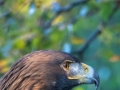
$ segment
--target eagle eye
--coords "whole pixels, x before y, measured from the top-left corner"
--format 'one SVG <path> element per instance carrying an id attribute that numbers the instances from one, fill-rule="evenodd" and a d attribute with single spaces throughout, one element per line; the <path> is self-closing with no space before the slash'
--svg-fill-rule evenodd
<path id="1" fill-rule="evenodd" d="M 68 60 L 64 61 L 63 66 L 63 67 L 65 70 L 69 70 L 70 64 L 74 62 L 73 61 Z"/>

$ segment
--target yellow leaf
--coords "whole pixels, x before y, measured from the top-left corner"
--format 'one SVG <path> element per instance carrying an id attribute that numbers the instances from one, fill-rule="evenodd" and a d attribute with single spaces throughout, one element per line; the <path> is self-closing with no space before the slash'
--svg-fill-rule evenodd
<path id="1" fill-rule="evenodd" d="M 36 7 L 40 7 L 41 5 L 42 3 L 43 5 L 43 0 L 35 0 L 35 3 Z"/>
<path id="2" fill-rule="evenodd" d="M 8 64 L 7 60 L 0 60 L 0 67 L 4 67 L 8 65 Z"/>
<path id="3" fill-rule="evenodd" d="M 51 5 L 53 1 L 54 3 L 54 0 L 43 0 L 44 2 L 44 6 L 46 6 L 46 7 Z"/>
<path id="4" fill-rule="evenodd" d="M 4 73 L 3 74 L 7 72 L 9 69 L 8 65 L 8 61 L 6 60 L 0 60 L 0 73 Z"/>
<path id="5" fill-rule="evenodd" d="M 56 25 L 62 21 L 63 19 L 63 18 L 60 14 L 57 18 L 56 17 L 54 21 L 53 19 L 52 25 Z"/>
<path id="6" fill-rule="evenodd" d="M 14 43 L 15 47 L 19 49 L 23 49 L 26 45 L 26 41 L 24 40 L 16 40 Z"/>
<path id="7" fill-rule="evenodd" d="M 118 55 L 115 55 L 110 58 L 110 62 L 117 62 L 120 58 Z"/>
<path id="8" fill-rule="evenodd" d="M 84 43 L 85 40 L 81 38 L 73 37 L 72 36 L 71 41 L 73 44 L 80 44 Z"/>
<path id="9" fill-rule="evenodd" d="M 0 73 L 4 73 L 3 74 L 7 72 L 9 69 L 9 67 L 4 67 L 6 68 L 2 68 L 0 71 Z"/>
<path id="10" fill-rule="evenodd" d="M 14 13 L 18 12 L 19 13 L 24 13 L 28 11 L 30 3 L 31 3 L 31 0 L 28 1 L 26 0 L 24 2 L 20 3 L 21 2 L 16 2 L 12 3 L 12 8 L 11 8 Z"/>

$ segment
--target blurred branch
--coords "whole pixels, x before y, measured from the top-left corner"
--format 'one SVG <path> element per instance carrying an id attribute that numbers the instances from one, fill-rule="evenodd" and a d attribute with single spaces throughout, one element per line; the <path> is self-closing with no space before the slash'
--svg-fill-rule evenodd
<path id="1" fill-rule="evenodd" d="M 0 2 L 0 6 L 3 6 L 6 0 L 1 0 Z"/>
<path id="2" fill-rule="evenodd" d="M 86 3 L 86 2 L 90 0 L 79 0 L 74 2 L 73 2 L 64 7 L 60 7 L 60 9 L 56 11 L 54 16 L 48 21 L 45 23 L 43 29 L 44 27 L 44 30 L 48 29 L 51 25 L 53 20 L 62 13 L 65 12 L 69 11 L 76 6 L 78 6 L 78 5 Z"/>
<path id="3" fill-rule="evenodd" d="M 108 22 L 114 15 L 119 8 L 119 4 L 116 4 L 116 5 L 109 16 L 107 21 L 102 20 L 101 22 L 98 26 L 97 30 L 92 33 L 88 38 L 81 49 L 80 49 L 76 52 L 80 54 L 80 55 L 84 53 L 84 52 L 87 48 L 98 35 L 101 34 L 101 33 L 103 29 L 107 24 Z"/>
<path id="4" fill-rule="evenodd" d="M 7 11 L 3 13 L 0 17 L 0 19 L 5 18 L 3 17 L 8 17 L 11 13 Z"/>

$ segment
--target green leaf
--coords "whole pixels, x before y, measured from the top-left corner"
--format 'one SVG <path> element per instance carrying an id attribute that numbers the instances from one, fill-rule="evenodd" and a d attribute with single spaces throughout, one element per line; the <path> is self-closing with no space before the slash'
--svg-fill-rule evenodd
<path id="1" fill-rule="evenodd" d="M 100 15 L 102 19 L 106 21 L 106 19 L 107 21 L 113 9 L 113 4 L 110 2 L 103 2 L 102 4 L 101 2 L 100 9 Z"/>

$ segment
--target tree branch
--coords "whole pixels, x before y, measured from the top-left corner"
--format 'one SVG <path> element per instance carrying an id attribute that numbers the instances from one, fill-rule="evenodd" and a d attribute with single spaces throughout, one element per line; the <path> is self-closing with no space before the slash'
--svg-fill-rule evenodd
<path id="1" fill-rule="evenodd" d="M 0 2 L 0 6 L 3 6 L 4 5 L 6 0 L 1 0 Z"/>
<path id="2" fill-rule="evenodd" d="M 62 13 L 65 12 L 69 11 L 76 6 L 78 6 L 78 5 L 86 3 L 86 2 L 90 0 L 79 0 L 74 2 L 73 2 L 64 7 L 62 7 L 58 10 L 57 10 L 55 14 L 50 20 L 45 23 L 43 28 L 44 30 L 48 29 L 51 25 L 53 20 Z"/>
<path id="3" fill-rule="evenodd" d="M 84 52 L 92 42 L 100 33 L 101 35 L 101 33 L 103 29 L 107 24 L 108 22 L 114 15 L 119 8 L 119 4 L 117 4 L 114 8 L 109 16 L 107 21 L 106 22 L 102 20 L 100 24 L 98 25 L 98 29 L 91 34 L 86 41 L 81 49 L 80 49 L 76 52 L 80 54 L 80 55 L 84 53 Z"/>

